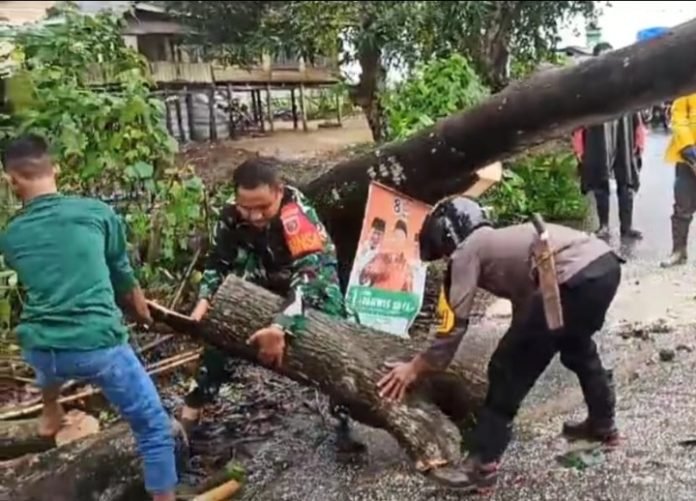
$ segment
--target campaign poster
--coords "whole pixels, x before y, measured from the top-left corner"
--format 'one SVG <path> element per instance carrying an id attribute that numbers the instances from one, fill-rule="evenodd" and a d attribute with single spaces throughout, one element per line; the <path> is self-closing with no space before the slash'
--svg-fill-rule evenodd
<path id="1" fill-rule="evenodd" d="M 419 259 L 418 233 L 430 209 L 428 205 L 405 196 L 390 188 L 373 182 L 370 187 L 361 234 L 346 294 L 347 305 L 362 324 L 385 332 L 408 338 L 408 330 L 422 306 L 427 266 Z"/>

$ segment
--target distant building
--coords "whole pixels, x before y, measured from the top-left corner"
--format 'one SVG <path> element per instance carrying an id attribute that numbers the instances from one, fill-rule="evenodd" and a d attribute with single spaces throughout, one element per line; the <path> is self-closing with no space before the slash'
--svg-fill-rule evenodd
<path id="1" fill-rule="evenodd" d="M 274 98 L 289 97 L 292 104 L 290 112 L 296 129 L 300 118 L 303 130 L 307 130 L 305 95 L 311 95 L 314 90 L 335 85 L 340 81 L 338 58 L 317 58 L 311 65 L 298 57 L 263 55 L 255 65 L 244 67 L 223 64 L 217 61 L 204 60 L 202 48 L 191 44 L 186 40 L 189 28 L 161 7 L 152 3 L 125 1 L 79 1 L 74 2 L 82 12 L 89 15 L 108 10 L 124 16 L 126 24 L 122 34 L 125 44 L 142 54 L 148 62 L 150 76 L 165 98 L 167 113 L 167 126 L 172 134 L 184 141 L 193 139 L 224 138 L 233 133 L 232 110 L 244 104 L 255 126 L 264 132 L 266 120 L 272 132 L 274 112 L 272 106 Z M 48 13 L 59 2 L 53 1 L 0 1 L 0 24 L 16 26 L 44 21 Z M 13 46 L 11 41 L 0 40 L 0 79 L 10 76 L 15 66 L 10 56 Z M 108 70 L 95 61 L 91 68 L 87 68 L 91 83 L 100 85 L 112 78 Z M 52 18 L 50 22 L 61 22 L 60 18 Z M 260 95 L 265 92 L 265 103 Z"/>
<path id="2" fill-rule="evenodd" d="M 592 50 L 586 47 L 580 46 L 569 46 L 565 47 L 559 48 L 558 47 L 557 52 L 564 55 L 569 59 L 571 63 L 576 63 L 588 58 L 592 56 Z"/>
<path id="3" fill-rule="evenodd" d="M 596 22 L 592 21 L 587 24 L 585 30 L 586 42 L 586 46 L 593 48 L 602 41 L 602 30 Z"/>
<path id="4" fill-rule="evenodd" d="M 160 6 L 145 2 L 121 1 L 88 1 L 74 2 L 83 13 L 94 14 L 106 10 L 124 14 L 126 21 L 123 37 L 126 45 L 140 52 L 150 63 L 203 63 L 201 48 L 186 44 L 185 37 L 188 32 L 188 27 L 181 23 Z M 306 64 L 297 57 L 289 57 L 281 55 L 275 57 L 263 57 L 257 67 L 266 71 L 271 69 L 296 71 L 300 70 L 311 74 L 307 83 L 316 83 L 328 84 L 337 82 L 338 59 L 319 58 L 312 64 Z M 54 1 L 0 1 L 0 23 L 19 25 L 41 21 L 45 18 L 48 11 L 60 2 Z"/>
<path id="5" fill-rule="evenodd" d="M 35 22 L 44 18 L 48 10 L 56 4 L 56 1 L 0 1 L 0 22 L 13 25 L 18 25 Z"/>
<path id="6" fill-rule="evenodd" d="M 111 10 L 126 16 L 127 25 L 123 35 L 126 44 L 142 53 L 150 61 L 175 61 L 176 48 L 186 33 L 187 29 L 169 16 L 163 8 L 143 2 L 115 1 L 76 1 L 76 5 L 86 14 L 92 14 L 105 10 Z M 54 1 L 0 1 L 0 21 L 14 26 L 43 20 L 51 8 L 55 7 L 58 2 Z"/>

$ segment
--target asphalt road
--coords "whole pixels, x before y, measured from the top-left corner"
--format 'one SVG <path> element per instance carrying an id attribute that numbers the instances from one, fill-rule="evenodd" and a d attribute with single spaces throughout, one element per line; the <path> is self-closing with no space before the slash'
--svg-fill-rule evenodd
<path id="1" fill-rule="evenodd" d="M 664 163 L 664 154 L 669 141 L 669 135 L 661 132 L 651 132 L 648 137 L 641 175 L 641 186 L 634 203 L 634 226 L 644 232 L 644 239 L 630 246 L 621 246 L 618 236 L 619 221 L 615 185 L 613 191 L 610 219 L 610 223 L 612 227 L 612 243 L 615 247 L 620 248 L 627 257 L 651 263 L 658 262 L 666 257 L 671 251 L 671 242 L 670 217 L 672 212 L 673 196 L 674 166 Z M 696 239 L 691 239 L 692 249 Z"/>

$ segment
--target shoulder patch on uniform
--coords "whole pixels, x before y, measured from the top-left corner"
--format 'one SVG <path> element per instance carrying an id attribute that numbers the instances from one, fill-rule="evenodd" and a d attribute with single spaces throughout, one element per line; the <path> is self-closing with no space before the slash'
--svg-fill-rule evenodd
<path id="1" fill-rule="evenodd" d="M 444 287 L 443 286 L 440 290 L 437 306 L 437 313 L 439 320 L 436 331 L 436 335 L 440 337 L 448 336 L 451 333 L 455 326 L 455 315 L 453 310 L 450 305 L 446 295 Z"/>
<path id="2" fill-rule="evenodd" d="M 297 203 L 293 202 L 282 207 L 280 217 L 283 227 L 284 236 L 290 253 L 293 258 L 298 258 L 311 253 L 322 251 L 324 247 L 325 242 L 321 231 L 308 217 Z"/>

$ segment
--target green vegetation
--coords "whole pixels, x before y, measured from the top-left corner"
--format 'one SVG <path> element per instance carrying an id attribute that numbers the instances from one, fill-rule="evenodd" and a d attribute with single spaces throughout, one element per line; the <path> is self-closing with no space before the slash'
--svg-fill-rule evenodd
<path id="1" fill-rule="evenodd" d="M 351 100 L 362 109 L 368 119 L 375 140 L 382 141 L 384 128 L 381 123 L 379 100 L 385 85 L 386 70 L 397 63 L 409 69 L 431 59 L 447 58 L 454 53 L 465 56 L 487 87 L 497 91 L 509 82 L 508 66 L 531 68 L 549 57 L 557 43 L 560 28 L 576 15 L 593 16 L 605 2 L 587 1 L 542 1 L 534 2 L 490 1 L 260 1 L 235 1 L 210 2 L 188 1 L 169 1 L 163 3 L 194 27 L 192 42 L 206 46 L 208 57 L 243 63 L 259 59 L 262 51 L 302 56 L 309 61 L 324 57 L 358 64 L 360 68 L 359 82 L 352 87 Z"/>
<path id="2" fill-rule="evenodd" d="M 189 243 L 195 235 L 205 231 L 208 202 L 203 183 L 191 170 L 173 167 L 176 144 L 165 129 L 163 105 L 151 95 L 151 86 L 141 56 L 125 46 L 121 36 L 122 20 L 112 15 L 83 16 L 67 5 L 51 23 L 1 32 L 2 37 L 14 43 L 19 67 L 7 84 L 7 97 L 12 109 L 11 115 L 0 115 L 0 138 L 3 142 L 12 135 L 25 132 L 39 133 L 51 141 L 60 171 L 59 180 L 61 190 L 68 193 L 100 197 L 112 203 L 126 221 L 134 260 L 138 265 L 141 280 L 146 287 L 171 292 L 181 280 L 194 252 Z M 18 299 L 16 277 L 2 267 L 0 271 L 0 321 L 6 334 L 12 323 L 12 305 Z M 107 88 L 90 86 L 93 61 L 100 61 L 115 83 Z M 0 222 L 4 225 L 16 208 L 16 203 L 5 186 L 2 191 Z"/>
<path id="3" fill-rule="evenodd" d="M 572 153 L 562 148 L 553 151 L 524 157 L 513 162 L 504 173 L 504 179 L 485 196 L 483 202 L 491 207 L 494 219 L 499 224 L 511 224 L 526 220 L 532 212 L 538 212 L 549 221 L 571 221 L 583 219 L 587 209 L 585 200 L 580 191 L 577 176 L 577 163 Z M 385 96 L 385 103 L 388 128 L 393 138 L 401 139 L 420 129 L 431 125 L 439 119 L 452 113 L 475 105 L 487 96 L 487 90 L 473 69 L 462 56 L 455 54 L 447 58 L 434 60 L 418 67 L 406 80 Z"/>
<path id="4" fill-rule="evenodd" d="M 161 295 L 170 294 L 186 277 L 186 270 L 215 218 L 218 207 L 229 194 L 229 187 L 218 187 L 212 198 L 192 169 L 175 167 L 176 144 L 166 131 L 163 105 L 154 96 L 143 58 L 125 45 L 122 37 L 123 19 L 107 13 L 84 17 L 66 3 L 47 24 L 0 29 L 0 39 L 14 45 L 12 70 L 14 75 L 6 82 L 6 96 L 11 108 L 0 115 L 0 144 L 16 133 L 37 132 L 51 141 L 60 169 L 60 188 L 66 192 L 103 198 L 113 204 L 126 220 L 133 258 L 145 286 Z M 513 61 L 516 74 L 527 72 L 548 55 L 560 19 L 576 12 L 593 10 L 595 2 L 543 2 L 508 12 L 511 2 L 305 2 L 166 2 L 194 24 L 196 35 L 212 56 L 239 63 L 254 60 L 264 51 L 285 51 L 312 61 L 318 57 L 342 58 L 342 62 L 357 62 L 362 72 L 358 83 L 321 94 L 309 111 L 321 117 L 333 116 L 337 91 L 347 110 L 358 105 L 365 113 L 377 140 L 386 129 L 393 138 L 402 138 L 454 111 L 475 105 L 499 84 L 499 63 Z M 486 197 L 499 222 L 513 222 L 537 210 L 550 220 L 581 218 L 586 208 L 577 188 L 573 159 L 563 152 L 533 156 L 518 161 L 501 185 Z M 12 325 L 19 295 L 15 276 L 0 263 L 0 321 L 4 340 Z M 407 70 L 409 78 L 394 89 L 385 90 L 386 68 L 397 61 Z M 0 191 L 0 224 L 4 224 L 18 205 L 4 185 Z M 494 39 L 483 36 L 502 14 L 513 16 L 507 30 Z M 512 50 L 504 59 L 493 57 L 501 42 Z M 93 86 L 99 72 L 113 84 Z"/>
<path id="5" fill-rule="evenodd" d="M 491 207 L 493 217 L 497 224 L 506 225 L 526 221 L 532 213 L 537 212 L 550 221 L 568 222 L 582 220 L 586 215 L 588 207 L 585 199 L 580 190 L 577 178 L 577 162 L 572 153 L 562 150 L 558 151 L 526 156 L 514 161 L 504 173 L 504 179 L 488 193 L 484 197 L 482 202 Z"/>
<path id="6" fill-rule="evenodd" d="M 393 91 L 386 94 L 384 100 L 390 139 L 403 139 L 420 129 L 434 124 L 437 120 L 460 110 L 468 108 L 480 102 L 488 95 L 488 91 L 466 59 L 457 53 L 447 58 L 435 60 L 417 67 L 413 74 Z"/>

